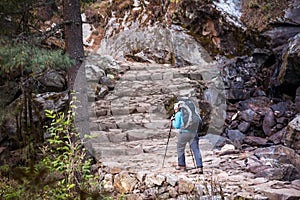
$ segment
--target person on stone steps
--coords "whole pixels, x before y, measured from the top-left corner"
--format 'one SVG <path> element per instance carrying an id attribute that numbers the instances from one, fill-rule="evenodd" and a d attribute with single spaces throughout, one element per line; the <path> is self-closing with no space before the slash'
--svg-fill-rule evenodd
<path id="1" fill-rule="evenodd" d="M 173 128 L 179 129 L 179 132 L 177 144 L 177 149 L 178 165 L 175 170 L 185 171 L 187 170 L 186 166 L 185 157 L 185 147 L 188 142 L 193 153 L 197 170 L 193 172 L 203 174 L 203 166 L 201 153 L 199 147 L 199 139 L 198 134 L 196 130 L 195 131 L 187 130 L 183 128 L 183 116 L 182 112 L 180 108 L 180 103 L 175 103 L 174 106 L 175 115 L 171 118 Z"/>

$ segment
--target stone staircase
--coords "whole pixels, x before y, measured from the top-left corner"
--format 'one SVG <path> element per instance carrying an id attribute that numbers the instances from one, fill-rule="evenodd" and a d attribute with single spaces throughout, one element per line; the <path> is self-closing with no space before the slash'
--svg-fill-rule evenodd
<path id="1" fill-rule="evenodd" d="M 194 66 L 182 68 L 173 68 L 167 65 L 136 63 L 126 63 L 120 66 L 129 69 L 117 83 L 113 92 L 109 94 L 103 99 L 93 102 L 89 102 L 90 126 L 90 133 L 91 137 L 87 142 L 86 146 L 98 161 L 98 172 L 104 191 L 125 193 L 127 199 L 147 199 L 152 191 L 159 199 L 170 199 L 170 195 L 176 199 L 190 199 L 196 196 L 189 196 L 190 188 L 196 189 L 200 195 L 208 194 L 202 198 L 207 200 L 212 195 L 214 199 L 220 199 L 219 193 L 215 193 L 215 187 L 222 188 L 222 194 L 228 199 L 295 199 L 299 199 L 299 188 L 297 180 L 288 186 L 285 182 L 259 177 L 249 171 L 249 167 L 245 161 L 254 156 L 252 151 L 245 151 L 238 154 L 233 151 L 234 145 L 224 145 L 221 150 L 213 148 L 216 141 L 221 137 L 217 136 L 220 123 L 224 104 L 222 104 L 222 85 L 215 66 Z M 199 80 L 203 80 L 207 87 L 204 94 L 213 108 L 212 113 L 212 121 L 208 132 L 213 133 L 200 138 L 199 144 L 204 164 L 204 175 L 176 171 L 174 167 L 177 163 L 176 147 L 177 131 L 172 129 L 164 166 L 162 166 L 165 153 L 170 124 L 164 105 L 167 99 L 174 95 L 183 96 L 194 96 L 198 95 Z M 190 150 L 186 147 L 186 161 L 188 167 L 194 167 Z"/>
<path id="2" fill-rule="evenodd" d="M 92 153 L 99 161 L 112 165 L 122 166 L 124 169 L 129 168 L 136 168 L 146 170 L 151 170 L 156 169 L 162 165 L 164 155 L 169 131 L 170 131 L 170 122 L 166 113 L 165 104 L 167 100 L 174 96 L 199 96 L 199 84 L 198 80 L 202 79 L 203 68 L 198 67 L 174 68 L 169 65 L 151 64 L 127 63 L 120 66 L 130 68 L 120 79 L 116 85 L 114 91 L 103 99 L 95 102 L 90 102 L 90 128 L 92 137 L 89 141 Z M 171 134 L 171 138 L 169 143 L 165 165 L 169 166 L 176 163 L 176 137 L 177 130 L 172 129 Z"/>

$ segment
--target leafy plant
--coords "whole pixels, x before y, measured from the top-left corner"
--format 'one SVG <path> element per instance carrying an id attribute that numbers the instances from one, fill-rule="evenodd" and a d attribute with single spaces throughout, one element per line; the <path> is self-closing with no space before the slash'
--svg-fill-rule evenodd
<path id="1" fill-rule="evenodd" d="M 259 8 L 259 5 L 255 2 L 251 1 L 248 3 L 248 7 L 252 9 L 253 8 Z"/>
<path id="2" fill-rule="evenodd" d="M 101 192 L 98 184 L 97 177 L 91 174 L 91 160 L 86 158 L 86 151 L 79 139 L 79 134 L 75 132 L 74 124 L 75 112 L 72 111 L 75 107 L 72 100 L 70 108 L 66 115 L 61 112 L 57 113 L 46 109 L 46 117 L 51 118 L 52 121 L 49 127 L 46 127 L 47 131 L 51 136 L 48 140 L 48 145 L 43 150 L 44 154 L 46 155 L 43 161 L 48 167 L 51 172 L 57 172 L 62 175 L 62 178 L 57 185 L 57 188 L 50 193 L 60 199 L 64 199 L 68 198 L 77 199 L 81 195 L 92 196 Z"/>
<path id="3" fill-rule="evenodd" d="M 16 167 L 11 175 L 9 179 L 1 176 L 0 179 L 0 192 L 0 199 L 33 199 L 37 200 L 58 199 L 106 199 L 101 194 L 100 184 L 98 182 L 98 177 L 91 172 L 91 159 L 87 159 L 86 151 L 74 127 L 75 112 L 71 109 L 75 109 L 74 102 L 76 98 L 74 96 L 74 101 L 71 101 L 70 110 L 66 113 L 46 110 L 46 116 L 51 119 L 50 125 L 44 127 L 50 136 L 46 143 L 40 148 L 43 159 L 35 164 L 33 161 L 29 162 L 29 166 L 25 167 Z M 3 166 L 0 170 L 0 175 L 7 174 L 8 166 Z"/>
<path id="4" fill-rule="evenodd" d="M 24 44 L 6 44 L 0 48 L 0 76 L 8 78 L 14 78 L 18 76 L 25 75 L 29 75 L 33 73 L 39 73 L 43 71 L 48 68 L 57 69 L 65 69 L 75 64 L 74 60 L 70 59 L 68 55 L 63 53 L 61 50 L 51 51 L 33 46 Z"/>
<path id="5" fill-rule="evenodd" d="M 267 13 L 273 12 L 271 11 L 274 9 L 275 5 L 273 2 L 269 2 L 267 3 L 266 3 L 260 6 L 260 7 L 262 11 L 262 12 Z"/>
<path id="6" fill-rule="evenodd" d="M 18 146 L 23 147 L 29 144 L 29 141 L 39 142 L 43 142 L 43 136 L 41 130 L 42 124 L 41 120 L 34 124 L 34 113 L 38 113 L 36 107 L 33 102 L 33 94 L 37 88 L 37 77 L 41 75 L 45 70 L 50 69 L 63 70 L 75 64 L 75 61 L 61 51 L 60 50 L 52 51 L 25 44 L 15 44 L 9 43 L 5 40 L 1 40 L 0 55 L 0 80 L 7 85 L 16 85 L 14 88 L 18 87 L 22 96 L 16 106 L 16 110 L 13 115 L 16 115 L 17 123 L 17 134 L 19 138 L 15 141 L 20 141 Z M 6 110 L 5 105 L 12 102 L 7 101 L 4 105 L 2 100 L 0 103 L 0 110 Z M 4 119 L 4 115 L 0 112 L 0 127 Z M 18 95 L 16 91 L 14 95 Z M 9 118 L 6 114 L 5 118 Z M 18 96 L 13 97 L 17 98 Z"/>

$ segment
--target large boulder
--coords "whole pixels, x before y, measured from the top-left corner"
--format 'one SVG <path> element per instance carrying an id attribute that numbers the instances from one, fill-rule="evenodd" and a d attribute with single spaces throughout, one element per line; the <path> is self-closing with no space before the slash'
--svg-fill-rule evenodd
<path id="1" fill-rule="evenodd" d="M 14 81 L 7 81 L 2 85 L 0 87 L 0 109 L 3 110 L 3 107 L 9 104 L 18 97 L 21 93 L 21 89 L 19 84 Z M 0 114 L 1 116 L 1 111 Z"/>
<path id="2" fill-rule="evenodd" d="M 243 0 L 241 4 L 241 10 L 242 14 L 241 16 L 241 20 L 245 26 L 249 29 L 256 30 L 260 32 L 268 38 L 268 42 L 270 46 L 274 48 L 279 47 L 286 44 L 289 38 L 295 36 L 300 30 L 299 26 L 300 22 L 300 17 L 299 1 L 273 1 L 269 0 L 263 1 Z"/>
<path id="3" fill-rule="evenodd" d="M 281 60 L 282 60 L 279 70 L 279 72 L 276 78 L 276 82 L 274 84 L 278 86 L 281 86 L 283 91 L 288 94 L 290 93 L 294 95 L 295 93 L 296 88 L 299 87 L 300 83 L 300 65 L 299 67 L 300 59 L 300 33 L 298 33 L 298 34 L 290 39 L 288 45 L 284 50 L 282 54 Z M 288 85 L 290 89 L 290 91 L 285 89 Z"/>
<path id="4" fill-rule="evenodd" d="M 85 69 L 86 77 L 88 85 L 87 90 L 89 102 L 90 101 L 92 102 L 97 100 L 102 99 L 109 93 L 109 91 L 114 89 L 116 82 L 117 79 L 119 79 L 119 74 L 124 72 L 120 68 L 120 66 L 117 61 L 110 56 L 103 56 L 98 54 L 94 54 L 90 53 L 86 58 L 84 63 L 83 64 L 83 65 Z"/>
<path id="5" fill-rule="evenodd" d="M 265 134 L 265 135 L 269 136 L 272 135 L 272 129 L 275 124 L 276 124 L 275 119 L 275 117 L 273 112 L 270 108 L 266 113 L 264 118 L 263 121 L 263 125 L 262 127 Z"/>
<path id="6" fill-rule="evenodd" d="M 183 0 L 177 10 L 179 20 L 182 25 L 190 30 L 192 34 L 197 36 L 198 41 L 213 55 L 215 55 L 221 52 L 227 55 L 242 55 L 251 52 L 253 45 L 248 45 L 255 43 L 255 40 L 259 40 L 263 38 L 256 38 L 249 34 L 245 34 L 246 27 L 242 23 L 240 19 L 241 15 L 241 5 L 240 1 L 217 1 L 195 0 Z"/>
<path id="7" fill-rule="evenodd" d="M 102 55 L 106 54 L 110 55 L 119 60 L 128 60 L 142 62 L 166 64 L 166 63 L 178 66 L 202 64 L 207 64 L 212 62 L 212 60 L 204 48 L 191 36 L 185 33 L 185 30 L 178 26 L 166 27 L 158 24 L 154 26 L 142 27 L 133 26 L 126 30 L 121 31 L 112 36 L 108 35 L 102 40 L 100 48 L 98 49 L 97 53 Z"/>
<path id="8" fill-rule="evenodd" d="M 51 70 L 46 70 L 46 71 L 39 75 L 34 79 L 31 81 L 33 82 L 32 87 L 37 89 L 39 93 L 50 92 L 61 92 L 67 89 L 67 81 L 65 77 L 65 72 L 61 71 Z M 35 80 L 36 78 L 36 82 Z"/>
<path id="9" fill-rule="evenodd" d="M 285 135 L 284 136 L 284 143 L 285 145 L 298 151 L 300 151 L 300 115 L 296 117 L 288 124 Z"/>
<path id="10" fill-rule="evenodd" d="M 298 87 L 296 91 L 296 96 L 295 98 L 296 110 L 299 114 L 300 112 L 300 87 Z"/>
<path id="11" fill-rule="evenodd" d="M 296 152 L 296 151 L 290 148 L 280 145 L 274 146 L 263 148 L 259 148 L 254 151 L 254 155 L 247 158 L 246 163 L 247 169 L 258 177 L 264 177 L 270 179 L 292 181 L 300 178 L 300 173 L 299 169 L 300 165 L 300 156 Z"/>

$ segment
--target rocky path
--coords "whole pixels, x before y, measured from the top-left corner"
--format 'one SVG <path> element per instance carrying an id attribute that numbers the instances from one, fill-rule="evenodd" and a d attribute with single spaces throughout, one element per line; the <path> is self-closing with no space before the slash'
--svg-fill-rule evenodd
<path id="1" fill-rule="evenodd" d="M 221 139 L 218 135 L 218 121 L 222 121 L 215 116 L 215 127 L 210 129 L 210 134 L 200 139 L 200 143 L 204 164 L 204 175 L 192 174 L 185 172 L 177 172 L 174 168 L 177 162 L 176 149 L 176 130 L 172 129 L 164 166 L 162 166 L 170 127 L 170 123 L 164 105 L 168 99 L 174 96 L 190 96 L 194 97 L 199 95 L 199 81 L 204 80 L 208 85 L 208 90 L 212 90 L 210 95 L 217 98 L 213 91 L 217 84 L 218 72 L 214 66 L 209 66 L 178 68 L 173 68 L 168 65 L 132 63 L 125 63 L 119 67 L 127 69 L 118 82 L 113 92 L 101 100 L 90 102 L 90 123 L 92 139 L 90 141 L 91 151 L 99 161 L 102 170 L 99 174 L 105 184 L 104 189 L 109 192 L 125 193 L 128 199 L 183 199 L 213 196 L 217 199 L 223 197 L 230 199 L 236 198 L 261 199 L 290 199 L 287 197 L 299 197 L 300 183 L 296 181 L 292 187 L 284 187 L 285 182 L 271 181 L 265 178 L 258 177 L 248 171 L 246 159 L 253 154 L 249 151 L 239 151 L 234 145 L 226 145 L 218 150 L 213 147 Z M 188 147 L 186 153 L 188 167 L 193 167 L 193 161 Z M 221 99 L 211 100 L 213 104 Z M 215 109 L 212 115 L 219 115 Z"/>
<path id="2" fill-rule="evenodd" d="M 167 65 L 150 64 L 144 65 L 131 63 L 128 67 L 131 69 L 123 75 L 115 88 L 113 94 L 109 95 L 103 100 L 99 100 L 92 105 L 94 116 L 91 121 L 93 129 L 91 133 L 94 137 L 92 144 L 92 148 L 95 154 L 102 162 L 106 162 L 127 168 L 132 168 L 153 171 L 155 171 L 161 168 L 167 141 L 168 134 L 170 129 L 170 123 L 164 107 L 164 104 L 172 97 L 176 95 L 189 96 L 194 96 L 198 95 L 197 89 L 197 81 L 184 77 L 178 70 Z M 172 136 L 168 146 L 168 151 L 166 161 L 166 167 L 171 166 L 172 162 L 176 161 L 176 144 L 175 140 L 176 130 L 171 130 Z M 114 163 L 110 157 L 114 157 Z"/>

